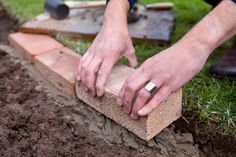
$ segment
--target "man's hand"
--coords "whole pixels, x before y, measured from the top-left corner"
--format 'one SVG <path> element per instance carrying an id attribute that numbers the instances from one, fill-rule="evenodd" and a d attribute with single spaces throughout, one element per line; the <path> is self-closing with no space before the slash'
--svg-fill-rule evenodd
<path id="1" fill-rule="evenodd" d="M 117 101 L 119 105 L 123 106 L 126 111 L 131 114 L 132 118 L 136 119 L 140 116 L 145 116 L 147 115 L 173 92 L 175 91 L 187 82 L 200 71 L 208 57 L 214 49 L 226 40 L 236 34 L 236 4 L 229 0 L 224 0 L 217 7 L 202 20 L 188 33 L 177 43 L 172 47 L 149 59 L 131 76 L 127 79 L 119 94 Z M 154 83 L 157 87 L 156 91 L 151 95 L 144 87 L 150 81 Z"/>
<path id="2" fill-rule="evenodd" d="M 135 54 L 135 50 L 133 46 L 132 41 L 129 35 L 127 25 L 127 15 L 129 8 L 129 4 L 127 0 L 113 0 L 109 2 L 107 10 L 106 10 L 104 23 L 102 29 L 95 39 L 91 47 L 87 50 L 86 54 L 82 58 L 78 67 L 77 76 L 77 80 L 81 80 L 82 83 L 93 96 L 102 96 L 104 92 L 104 86 L 108 76 L 111 71 L 113 66 L 119 59 L 122 55 L 128 59 L 129 63 L 132 67 L 136 66 L 137 62 Z"/>
<path id="3" fill-rule="evenodd" d="M 136 70 L 134 74 L 127 79 L 119 94 L 117 104 L 122 105 L 127 113 L 131 113 L 131 117 L 134 119 L 138 119 L 139 116 L 145 116 L 149 114 L 154 108 L 167 98 L 170 94 L 178 89 L 187 82 L 200 71 L 206 60 L 207 56 L 205 55 L 190 53 L 182 47 L 174 46 L 156 55 L 144 62 L 142 66 Z M 157 87 L 156 91 L 152 94 L 147 91 L 144 87 L 149 82 L 153 82 Z"/>
<path id="4" fill-rule="evenodd" d="M 96 95 L 101 97 L 104 92 L 104 86 L 108 76 L 111 71 L 114 64 L 118 61 L 121 56 L 125 56 L 129 61 L 130 66 L 134 67 L 137 63 L 135 53 L 135 51 L 128 33 L 126 32 L 122 32 L 115 30 L 112 28 L 108 28 L 102 30 L 98 35 L 91 46 L 81 60 L 78 69 L 78 78 L 83 84 L 90 92 L 94 96 Z"/>

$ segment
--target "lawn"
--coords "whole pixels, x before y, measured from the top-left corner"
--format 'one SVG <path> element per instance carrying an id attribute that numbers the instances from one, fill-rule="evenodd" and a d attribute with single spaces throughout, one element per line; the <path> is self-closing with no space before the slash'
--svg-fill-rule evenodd
<path id="1" fill-rule="evenodd" d="M 194 117 L 205 123 L 210 127 L 212 123 L 217 123 L 217 127 L 214 131 L 227 135 L 232 135 L 236 136 L 236 82 L 225 80 L 218 80 L 213 78 L 208 75 L 208 70 L 211 64 L 216 62 L 231 45 L 235 39 L 231 39 L 214 51 L 213 55 L 211 55 L 203 69 L 199 74 L 183 87 L 184 91 L 184 99 L 183 108 L 184 116 L 191 112 Z M 174 10 L 176 14 L 176 27 L 170 44 L 164 46 L 152 45 L 145 43 L 135 43 L 136 52 L 140 65 L 145 60 L 175 43 L 196 23 L 205 15 L 210 11 L 210 6 L 206 4 L 203 0 L 171 0 L 175 5 Z M 43 11 L 43 6 L 44 0 L 6 0 L 0 0 L 8 9 L 10 13 L 14 15 L 22 21 L 30 19 Z M 63 41 L 70 47 L 74 48 L 75 50 L 85 52 L 91 41 L 74 41 L 68 40 L 61 36 L 57 38 Z M 144 0 L 148 3 L 160 1 L 169 1 L 167 0 Z M 190 116 L 185 118 L 190 122 Z"/>

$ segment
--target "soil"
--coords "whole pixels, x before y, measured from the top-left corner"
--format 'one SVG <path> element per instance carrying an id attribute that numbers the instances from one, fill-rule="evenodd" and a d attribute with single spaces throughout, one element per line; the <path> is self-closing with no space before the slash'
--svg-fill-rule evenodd
<path id="1" fill-rule="evenodd" d="M 0 5 L 0 19 L 1 23 L 0 28 L 0 43 L 7 43 L 8 34 L 15 31 L 17 28 L 17 20 L 12 20 L 14 19 L 9 17 L 9 16 Z"/>
<path id="2" fill-rule="evenodd" d="M 175 125 L 179 127 L 172 126 L 164 130 L 152 140 L 148 142 L 142 141 L 134 135 L 97 112 L 85 104 L 77 100 L 71 100 L 71 98 L 58 91 L 49 84 L 38 74 L 30 63 L 26 62 L 19 57 L 15 55 L 14 51 L 7 46 L 1 46 L 7 42 L 7 35 L 17 28 L 17 21 L 10 19 L 8 15 L 0 10 L 0 19 L 1 23 L 0 28 L 0 156 L 86 156 L 120 156 L 124 157 L 131 156 L 148 156 L 152 157 L 161 156 L 187 156 L 191 157 L 206 156 L 235 156 L 235 147 L 227 148 L 226 143 L 220 144 L 220 141 L 215 148 L 215 143 L 209 144 L 209 139 L 207 144 L 198 146 L 192 135 L 189 131 L 193 131 L 190 126 L 183 125 L 185 122 L 178 121 Z M 235 145 L 235 140 L 231 145 Z"/>

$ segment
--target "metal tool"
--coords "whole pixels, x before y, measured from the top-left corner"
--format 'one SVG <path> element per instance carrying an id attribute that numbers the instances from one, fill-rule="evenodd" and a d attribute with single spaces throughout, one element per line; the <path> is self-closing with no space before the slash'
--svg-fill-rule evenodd
<path id="1" fill-rule="evenodd" d="M 64 2 L 60 0 L 46 0 L 45 5 L 45 9 L 52 17 L 60 20 L 64 19 L 68 17 L 70 12 L 70 9 L 74 9 L 91 8 L 104 7 L 106 6 L 106 2 L 104 1 L 86 1 L 82 2 L 70 1 L 66 1 Z"/>

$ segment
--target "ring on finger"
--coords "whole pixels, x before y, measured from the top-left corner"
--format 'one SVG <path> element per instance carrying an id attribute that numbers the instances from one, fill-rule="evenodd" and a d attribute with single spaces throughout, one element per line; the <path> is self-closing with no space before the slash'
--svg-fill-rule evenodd
<path id="1" fill-rule="evenodd" d="M 148 82 L 144 88 L 151 94 L 157 89 L 157 85 L 151 81 L 149 82 Z"/>

